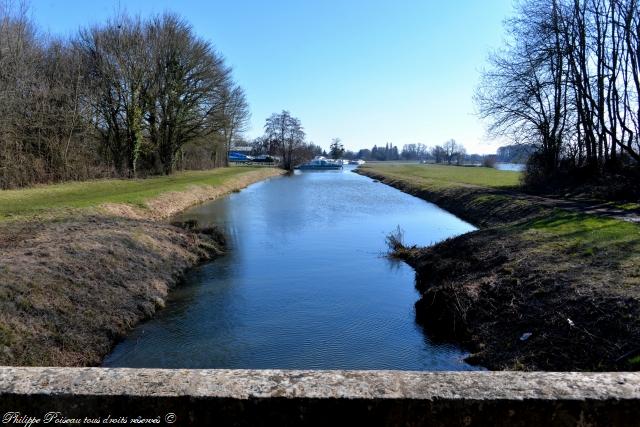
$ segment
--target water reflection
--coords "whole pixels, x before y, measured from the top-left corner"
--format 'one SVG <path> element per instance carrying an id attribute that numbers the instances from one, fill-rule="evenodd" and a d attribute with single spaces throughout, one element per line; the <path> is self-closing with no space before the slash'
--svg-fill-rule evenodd
<path id="1" fill-rule="evenodd" d="M 137 327 L 105 360 L 106 366 L 188 368 L 375 369 L 436 370 L 474 369 L 463 362 L 464 352 L 452 345 L 432 343 L 415 322 L 414 302 L 419 298 L 414 286 L 414 272 L 410 267 L 380 255 L 385 251 L 384 235 L 399 226 L 404 229 L 407 243 L 425 245 L 471 230 L 472 226 L 428 203 L 353 173 L 348 169 L 342 172 L 304 173 L 263 182 L 220 200 L 197 207 L 183 216 L 223 226 L 229 235 L 230 249 L 228 255 L 193 269 L 187 276 L 184 284 L 172 293 L 166 308 L 153 319 Z"/>

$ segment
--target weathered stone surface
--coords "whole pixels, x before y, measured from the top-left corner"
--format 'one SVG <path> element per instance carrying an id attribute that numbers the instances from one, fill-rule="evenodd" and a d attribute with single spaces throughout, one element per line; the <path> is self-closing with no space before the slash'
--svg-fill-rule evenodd
<path id="1" fill-rule="evenodd" d="M 538 425 L 545 422 L 554 425 L 640 425 L 640 373 L 447 372 L 230 370 L 180 370 L 81 368 L 0 368 L 0 416 L 11 411 L 41 417 L 47 412 L 58 411 L 65 417 L 157 417 L 164 425 L 166 413 L 176 414 L 176 425 L 206 425 L 211 422 L 240 425 L 297 424 L 317 425 L 355 423 L 363 425 Z"/>

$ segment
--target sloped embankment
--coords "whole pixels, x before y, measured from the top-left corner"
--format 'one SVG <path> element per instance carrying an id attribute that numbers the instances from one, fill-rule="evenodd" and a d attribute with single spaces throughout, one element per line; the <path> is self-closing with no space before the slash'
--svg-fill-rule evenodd
<path id="1" fill-rule="evenodd" d="M 145 207 L 113 204 L 92 209 L 74 210 L 61 214 L 0 222 L 0 361 L 0 365 L 77 366 L 99 365 L 114 343 L 137 323 L 150 316 L 163 305 L 170 289 L 177 284 L 185 270 L 202 260 L 222 254 L 224 237 L 215 229 L 190 229 L 169 224 L 164 219 L 193 204 L 218 197 L 257 181 L 280 173 L 272 169 L 239 175 L 219 187 L 195 186 L 181 193 L 166 193 L 148 202 Z"/>
<path id="2" fill-rule="evenodd" d="M 433 202 L 484 228 L 427 248 L 404 248 L 395 253 L 415 268 L 421 298 L 416 305 L 417 320 L 436 338 L 459 341 L 473 352 L 468 361 L 494 369 L 549 370 L 638 370 L 640 364 L 640 226 L 628 222 L 537 206 L 532 202 L 516 200 L 511 204 L 507 193 L 473 186 L 455 186 L 443 188 L 396 176 L 386 177 L 383 171 L 364 169 L 361 173 Z"/>
<path id="3" fill-rule="evenodd" d="M 465 184 L 445 184 L 414 176 L 407 176 L 390 168 L 359 167 L 355 172 L 374 179 L 407 193 L 431 202 L 465 220 L 479 227 L 485 227 L 503 224 L 530 217 L 548 214 L 553 209 L 522 199 L 515 200 L 509 192 L 501 189 Z"/>

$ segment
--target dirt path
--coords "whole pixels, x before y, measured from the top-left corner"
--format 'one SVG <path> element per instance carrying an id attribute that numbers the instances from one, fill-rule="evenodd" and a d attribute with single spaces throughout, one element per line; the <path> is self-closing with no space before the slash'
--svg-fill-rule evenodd
<path id="1" fill-rule="evenodd" d="M 636 209 L 629 210 L 613 207 L 610 202 L 584 200 L 564 199 L 559 199 L 550 197 L 527 195 L 538 202 L 544 205 L 582 213 L 601 216 L 618 219 L 631 222 L 640 223 L 640 210 Z"/>
<path id="2" fill-rule="evenodd" d="M 543 196 L 527 194 L 517 191 L 493 190 L 495 194 L 507 195 L 519 200 L 523 200 L 535 203 L 541 206 L 553 209 L 554 208 L 585 214 L 594 215 L 637 223 L 640 223 L 640 209 L 623 209 L 617 207 L 610 202 L 605 202 L 596 200 L 582 199 L 563 199 L 551 196 Z"/>

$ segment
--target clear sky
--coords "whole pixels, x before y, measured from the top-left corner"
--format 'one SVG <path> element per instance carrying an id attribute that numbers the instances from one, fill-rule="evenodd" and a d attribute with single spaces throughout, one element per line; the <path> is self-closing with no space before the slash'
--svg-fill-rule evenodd
<path id="1" fill-rule="evenodd" d="M 389 0 L 385 1 L 371 0 L 146 0 L 124 1 L 98 0 L 31 0 L 31 15 L 40 28 L 55 34 L 67 35 L 75 33 L 79 27 L 102 22 L 122 9 L 141 16 L 173 10 L 189 21 L 198 35 L 211 41 L 234 69 L 234 78 L 246 91 L 252 114 L 249 138 L 261 135 L 266 116 L 285 109 L 301 119 L 309 140 L 327 148 L 332 137 L 340 137 L 347 148 L 355 150 L 389 142 L 399 146 L 409 143 L 438 144 L 452 138 L 466 146 L 469 152 L 491 153 L 499 144 L 486 138 L 483 124 L 474 114 L 472 95 L 489 51 L 500 46 L 503 36 L 502 22 L 512 11 L 512 0 Z"/>

